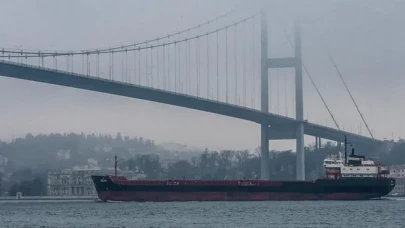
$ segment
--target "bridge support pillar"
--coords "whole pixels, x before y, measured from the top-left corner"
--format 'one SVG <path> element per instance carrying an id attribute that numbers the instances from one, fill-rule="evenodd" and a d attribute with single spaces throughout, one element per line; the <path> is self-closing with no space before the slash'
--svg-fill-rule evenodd
<path id="1" fill-rule="evenodd" d="M 305 180 L 305 160 L 304 140 L 304 136 L 303 131 L 304 133 L 304 128 L 303 124 L 299 124 L 298 128 L 297 126 L 296 137 L 296 179 L 299 180 Z"/>
<path id="2" fill-rule="evenodd" d="M 268 134 L 269 128 L 267 124 L 262 124 L 261 127 L 261 179 L 264 180 L 269 180 L 269 173 L 270 175 L 269 168 L 269 138 Z"/>
<path id="3" fill-rule="evenodd" d="M 319 144 L 318 143 L 319 137 L 315 137 L 315 150 L 319 150 Z"/>
<path id="4" fill-rule="evenodd" d="M 261 111 L 268 113 L 269 112 L 268 103 L 269 96 L 268 85 L 268 40 L 267 23 L 267 19 L 263 10 L 261 13 Z M 264 122 L 265 123 L 261 123 L 261 180 L 269 180 L 269 141 L 268 128 L 269 128 L 268 124 Z"/>
<path id="5" fill-rule="evenodd" d="M 295 91 L 296 98 L 295 96 L 296 102 L 296 119 L 301 122 L 297 125 L 296 138 L 296 180 L 305 180 L 305 162 L 304 139 L 304 134 L 303 103 L 303 85 L 302 68 L 302 64 L 301 57 L 302 59 L 301 44 L 301 37 L 300 28 L 298 20 L 296 20 L 295 25 L 295 34 L 294 38 L 295 42 Z"/>
<path id="6" fill-rule="evenodd" d="M 316 140 L 315 145 L 316 149 L 318 150 L 322 148 L 321 143 L 321 138 L 319 137 L 315 137 Z"/>

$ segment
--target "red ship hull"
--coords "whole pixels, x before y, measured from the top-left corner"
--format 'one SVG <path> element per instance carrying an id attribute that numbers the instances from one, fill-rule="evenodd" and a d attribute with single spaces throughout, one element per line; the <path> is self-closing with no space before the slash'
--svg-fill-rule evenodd
<path id="1" fill-rule="evenodd" d="M 330 194 L 292 193 L 272 192 L 268 193 L 246 193 L 238 192 L 230 194 L 225 192 L 153 192 L 111 191 L 107 191 L 103 192 L 98 192 L 99 199 L 103 201 L 127 201 L 148 202 L 148 201 L 157 202 L 192 201 L 294 201 L 317 200 L 365 200 L 378 197 L 380 196 L 378 194 L 366 193 L 332 193 Z"/>
<path id="2" fill-rule="evenodd" d="M 136 180 L 134 181 L 119 177 L 101 176 L 91 176 L 95 185 L 99 199 L 103 201 L 136 201 L 140 202 L 151 201 L 157 202 L 180 201 L 252 201 L 311 200 L 364 200 L 381 197 L 389 193 L 395 187 L 395 179 L 389 178 L 355 178 L 334 180 L 326 179 L 320 179 L 313 181 L 272 181 L 250 180 L 163 180 Z"/>

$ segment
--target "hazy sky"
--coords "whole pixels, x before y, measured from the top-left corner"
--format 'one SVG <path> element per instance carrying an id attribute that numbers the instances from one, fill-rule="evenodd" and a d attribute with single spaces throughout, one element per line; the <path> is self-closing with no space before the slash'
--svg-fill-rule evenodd
<path id="1" fill-rule="evenodd" d="M 348 131 L 359 132 L 360 118 L 326 54 L 325 45 L 330 50 L 376 138 L 405 137 L 405 128 L 403 98 L 405 94 L 405 72 L 403 66 L 405 58 L 405 32 L 403 28 L 405 1 L 350 1 L 303 1 L 169 0 L 144 1 L 138 0 L 122 0 L 118 1 L 96 0 L 89 1 L 26 0 L 0 1 L 2 12 L 0 16 L 0 47 L 21 47 L 27 49 L 53 49 L 74 50 L 126 44 L 162 36 L 207 21 L 236 7 L 236 16 L 246 15 L 263 7 L 268 15 L 270 39 L 270 55 L 286 56 L 291 53 L 283 29 L 292 33 L 292 20 L 295 15 L 300 16 L 302 26 L 303 60 L 341 127 Z M 259 144 L 259 125 L 237 119 L 145 101 L 86 91 L 0 77 L 0 138 L 5 140 L 31 133 L 69 132 L 108 133 L 115 134 L 119 131 L 126 135 L 147 137 L 159 142 L 177 142 L 199 147 L 218 148 L 253 148 Z M 284 115 L 286 108 L 290 116 L 293 110 L 292 95 L 292 69 L 279 70 L 280 78 L 288 77 L 279 81 L 280 93 L 276 91 L 277 85 L 276 71 L 271 70 L 272 110 Z M 304 108 L 305 118 L 312 122 L 332 125 L 332 121 L 308 78 L 304 74 Z M 277 141 L 270 144 L 274 148 L 284 149 L 295 145 L 291 142 Z M 362 134 L 368 135 L 363 123 Z M 314 140 L 307 136 L 306 143 L 310 143 Z M 285 82 L 288 90 L 282 90 Z"/>

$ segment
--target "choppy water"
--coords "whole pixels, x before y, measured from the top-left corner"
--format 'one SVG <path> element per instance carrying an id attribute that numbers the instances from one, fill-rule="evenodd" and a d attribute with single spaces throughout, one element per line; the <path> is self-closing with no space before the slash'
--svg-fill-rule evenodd
<path id="1" fill-rule="evenodd" d="M 405 227 L 405 200 L 375 200 L 371 201 L 340 201 L 282 202 L 189 202 L 167 203 L 102 203 L 91 201 L 68 202 L 64 201 L 19 201 L 0 202 L 0 228 L 36 227 L 49 228 L 75 228 L 138 227 L 219 227 L 223 228 L 246 227 L 252 228 L 259 227 L 282 227 L 291 228 L 306 227 L 316 228 L 355 227 L 380 228 Z"/>

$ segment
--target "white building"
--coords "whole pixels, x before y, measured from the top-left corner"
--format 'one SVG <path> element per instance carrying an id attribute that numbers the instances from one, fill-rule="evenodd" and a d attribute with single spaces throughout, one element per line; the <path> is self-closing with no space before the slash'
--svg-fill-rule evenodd
<path id="1" fill-rule="evenodd" d="M 6 167 L 8 162 L 8 158 L 4 156 L 1 156 L 0 154 L 0 172 L 4 172 L 5 168 Z"/>
<path id="2" fill-rule="evenodd" d="M 405 196 L 405 165 L 399 165 L 395 166 L 390 166 L 390 172 L 389 176 L 396 179 L 396 184 L 394 188 L 390 193 L 389 195 L 398 196 Z"/>
<path id="3" fill-rule="evenodd" d="M 113 175 L 115 170 L 107 169 L 109 170 L 91 169 L 65 169 L 60 171 L 48 172 L 47 181 L 47 195 L 52 196 L 96 196 L 96 191 L 93 182 L 91 178 L 92 175 Z M 140 174 L 132 171 L 125 171 L 117 170 L 117 175 L 124 176 L 130 179 L 142 179 L 146 177 L 144 174 Z"/>

